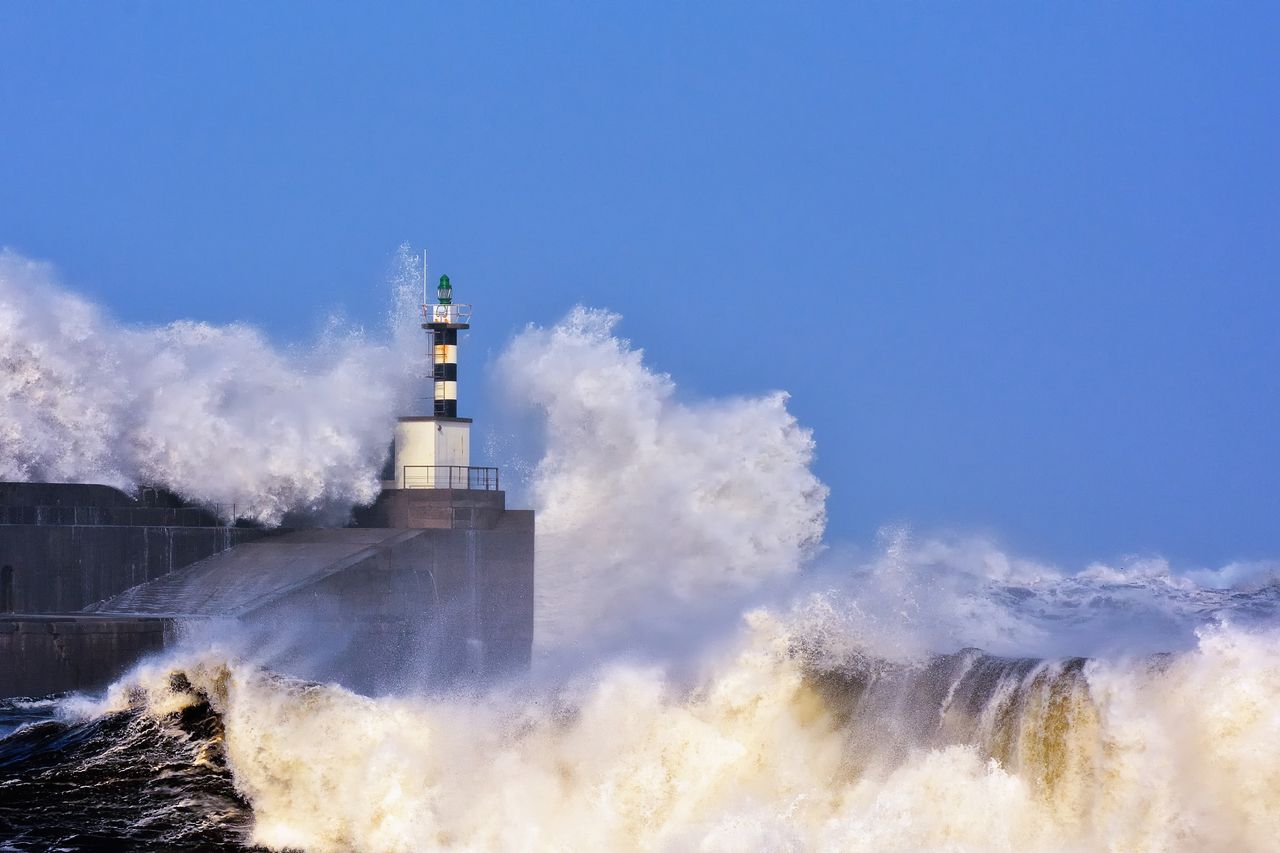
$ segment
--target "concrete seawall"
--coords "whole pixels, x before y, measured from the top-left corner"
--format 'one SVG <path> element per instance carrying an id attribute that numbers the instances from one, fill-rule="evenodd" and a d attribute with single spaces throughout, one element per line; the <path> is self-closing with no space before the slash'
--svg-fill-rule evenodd
<path id="1" fill-rule="evenodd" d="M 47 614 L 69 613 L 242 543 L 267 535 L 271 532 L 247 527 L 227 527 L 215 514 L 198 507 L 185 506 L 171 495 L 145 489 L 143 501 L 108 486 L 89 484 L 26 483 L 0 482 L 0 612 Z"/>
<path id="2" fill-rule="evenodd" d="M 137 500 L 105 485 L 0 483 L 0 696 L 17 696 L 100 688 L 124 674 L 138 659 L 176 641 L 179 632 L 227 641 L 258 662 L 289 675 L 320 680 L 336 679 L 361 691 L 447 688 L 460 679 L 500 677 L 529 667 L 533 640 L 535 519 L 532 511 L 505 509 L 505 493 L 489 489 L 384 490 L 374 506 L 356 511 L 356 527 L 290 530 L 224 526 L 217 514 L 158 492 L 143 492 Z"/>
<path id="3" fill-rule="evenodd" d="M 361 690 L 428 689 L 467 676 L 491 677 L 528 668 L 533 638 L 534 518 L 530 511 L 505 511 L 491 529 L 358 528 L 301 530 L 246 544 L 94 605 L 94 613 L 237 625 L 232 633 L 255 649 L 274 670 L 309 679 L 338 681 Z"/>
<path id="4" fill-rule="evenodd" d="M 0 683 L 6 696 L 41 696 L 58 692 L 95 690 L 106 686 L 145 655 L 163 650 L 168 629 L 166 620 L 129 617 L 104 617 L 23 615 L 0 617 Z"/>
<path id="5" fill-rule="evenodd" d="M 240 544 L 264 536 L 264 531 L 244 528 L 80 525 L 0 524 L 0 566 L 11 566 L 13 613 L 62 613 L 78 611 L 88 605 Z"/>

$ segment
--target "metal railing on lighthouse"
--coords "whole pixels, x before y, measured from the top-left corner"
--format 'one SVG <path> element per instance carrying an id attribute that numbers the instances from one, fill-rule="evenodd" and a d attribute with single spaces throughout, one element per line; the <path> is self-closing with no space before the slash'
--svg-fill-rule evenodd
<path id="1" fill-rule="evenodd" d="M 500 490 L 499 469 L 494 467 L 456 466 L 444 465 L 404 465 L 403 470 L 403 488 L 408 489 L 457 489 L 495 491 Z"/>

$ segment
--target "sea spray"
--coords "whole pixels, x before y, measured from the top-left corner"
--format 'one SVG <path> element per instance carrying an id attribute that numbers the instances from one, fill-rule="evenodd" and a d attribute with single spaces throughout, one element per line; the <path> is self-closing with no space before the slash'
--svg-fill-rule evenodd
<path id="1" fill-rule="evenodd" d="M 80 723 L 43 743 L 73 742 L 124 715 L 131 729 L 150 733 L 145 754 L 186 755 L 153 737 L 190 738 L 173 720 L 206 702 L 218 718 L 227 772 L 253 816 L 245 838 L 274 849 L 401 851 L 440 849 L 849 850 L 1270 850 L 1280 826 L 1273 804 L 1280 798 L 1280 614 L 1274 588 L 1249 579 L 1239 588 L 1202 588 L 1156 559 L 1068 572 L 1009 554 L 982 540 L 929 540 L 892 531 L 861 561 L 833 551 L 849 582 L 799 595 L 793 606 L 753 610 L 713 654 L 671 666 L 611 660 L 578 670 L 569 681 L 536 680 L 456 695 L 363 697 L 335 684 L 311 684 L 279 676 L 215 645 L 177 649 L 123 679 L 98 709 L 74 703 Z M 988 638 L 1009 647 L 1082 647 L 1082 637 L 1112 633 L 1127 623 L 1178 628 L 1147 640 L 1173 653 L 1059 657 L 963 648 Z M 184 838 L 220 825 L 230 837 L 242 821 L 223 794 L 215 812 L 168 810 L 169 837 Z M 36 759 L 98 767 L 118 751 L 104 743 L 101 752 Z M 112 831 L 133 839 L 155 801 L 142 799 L 136 825 Z M 173 785 L 216 785 L 220 778 L 188 773 Z M 827 566 L 815 579 L 830 583 L 840 573 Z"/>
<path id="2" fill-rule="evenodd" d="M 257 328 L 239 324 L 224 326 L 184 321 L 157 328 L 136 328 L 117 323 L 101 309 L 59 287 L 51 268 L 6 251 L 0 254 L 0 480 L 107 483 L 128 490 L 141 483 L 163 486 L 195 502 L 236 505 L 240 515 L 273 525 L 293 512 L 341 520 L 353 505 L 370 503 L 378 494 L 380 471 L 395 418 L 410 392 L 410 337 L 399 320 L 389 344 L 372 341 L 356 330 L 336 327 L 307 352 L 285 352 L 273 346 Z M 395 292 L 404 297 L 413 259 L 402 252 Z M 402 305 L 394 316 L 414 315 Z"/>
<path id="3" fill-rule="evenodd" d="M 607 311 L 577 307 L 551 329 L 531 327 L 512 340 L 498 363 L 502 383 L 514 404 L 537 408 L 545 417 L 545 450 L 533 474 L 533 497 L 538 516 L 538 646 L 543 650 L 620 635 L 636 640 L 636 624 L 643 621 L 645 639 L 654 639 L 674 606 L 677 617 L 667 628 L 677 633 L 691 603 L 738 594 L 793 573 L 818 550 L 825 524 L 826 488 L 813 473 L 814 437 L 786 409 L 786 394 L 682 402 L 676 398 L 674 381 L 644 364 L 643 352 L 615 334 L 620 317 Z"/>
<path id="4" fill-rule="evenodd" d="M 146 713 L 164 717 L 185 703 L 207 700 L 224 721 L 226 757 L 238 790 L 254 808 L 253 841 L 276 849 L 396 851 L 459 849 L 921 850 L 1270 849 L 1280 825 L 1273 806 L 1280 787 L 1280 659 L 1276 633 L 1223 626 L 1203 631 L 1199 646 L 1175 656 L 1104 661 L 1008 659 L 974 652 L 907 665 L 885 663 L 850 672 L 777 616 L 754 611 L 737 639 L 694 680 L 674 679 L 661 668 L 611 664 L 554 689 L 438 699 L 364 698 L 338 687 L 290 681 L 209 651 L 141 670 L 118 693 Z M 171 695 L 179 671 L 182 698 Z"/>
<path id="5" fill-rule="evenodd" d="M 539 508 L 539 643 L 551 650 L 579 644 L 596 657 L 566 680 L 544 678 L 459 695 L 363 697 L 340 686 L 290 680 L 202 637 L 136 669 L 97 704 L 68 699 L 60 719 L 27 724 L 0 742 L 0 819 L 35 841 L 65 838 L 67 822 L 141 845 L 253 841 L 277 849 L 396 851 L 436 849 L 969 850 L 1269 850 L 1280 835 L 1278 602 L 1272 563 L 1179 573 L 1158 557 L 1128 558 L 1069 572 L 1017 557 L 981 538 L 936 539 L 890 530 L 869 554 L 835 547 L 809 568 L 822 533 L 824 488 L 812 474 L 813 439 L 786 411 L 784 395 L 687 403 L 615 332 L 616 316 L 580 308 L 555 327 L 519 335 L 502 362 L 516 400 L 546 409 L 548 446 L 533 483 Z M 253 329 L 182 324 L 155 330 L 126 330 L 50 284 L 48 272 L 9 255 L 0 278 L 4 476 L 158 481 L 206 501 L 253 493 L 256 517 L 361 501 L 385 448 L 387 424 L 344 407 L 348 383 L 389 422 L 401 378 L 377 372 L 419 337 L 400 312 L 390 345 L 341 336 L 307 357 L 279 355 Z M 669 664 L 609 656 L 610 641 L 695 620 L 712 601 L 736 613 L 736 594 L 791 578 L 795 602 L 751 611 L 742 627 L 690 662 L 677 644 Z M 33 779 L 103 781 L 102 796 L 82 786 L 51 816 Z M 225 440 L 268 468 L 212 471 L 210 444 Z M 189 448 L 173 441 L 184 410 L 202 415 L 211 430 Z M 276 448 L 287 463 L 307 449 L 316 468 L 270 467 Z M 412 299 L 417 273 L 403 254 L 398 289 Z M 279 424 L 265 413 L 296 403 Z"/>
<path id="6" fill-rule="evenodd" d="M 1024 557 L 983 535 L 925 536 L 896 525 L 882 530 L 874 547 L 835 546 L 810 565 L 789 591 L 802 611 L 795 618 L 808 620 L 806 633 L 826 636 L 832 647 L 851 646 L 887 659 L 910 660 L 972 646 L 1005 656 L 1039 657 L 1139 655 L 1193 648 L 1200 628 L 1223 618 L 1245 627 L 1272 625 L 1280 611 L 1280 585 L 1270 581 L 1275 563 L 1233 564 L 1217 569 L 1177 565 L 1157 556 L 1130 556 L 1095 562 L 1075 570 Z"/>

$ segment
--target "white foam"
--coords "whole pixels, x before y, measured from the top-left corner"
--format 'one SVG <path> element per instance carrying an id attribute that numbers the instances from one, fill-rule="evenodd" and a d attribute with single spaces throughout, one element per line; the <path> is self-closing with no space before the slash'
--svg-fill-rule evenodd
<path id="1" fill-rule="evenodd" d="M 644 365 L 643 352 L 615 334 L 617 314 L 579 307 L 552 328 L 530 327 L 514 339 L 501 357 L 499 369 L 511 399 L 545 414 L 546 448 L 533 476 L 534 503 L 538 513 L 538 644 L 545 649 L 626 631 L 640 619 L 656 630 L 664 606 L 737 593 L 794 573 L 818 548 L 824 528 L 826 487 L 812 474 L 813 438 L 786 410 L 786 395 L 679 402 L 671 378 Z"/>
<path id="2" fill-rule="evenodd" d="M 454 700 L 367 699 L 333 686 L 298 684 L 212 654 L 174 662 L 224 715 L 227 753 L 237 786 L 254 806 L 254 841 L 274 849 L 404 851 L 449 847 L 467 850 L 546 849 L 757 850 L 1270 850 L 1280 828 L 1275 802 L 1280 786 L 1280 635 L 1221 628 L 1205 632 L 1198 647 L 1160 666 L 1144 660 L 1092 664 L 1085 679 L 1024 683 L 1025 702 L 1007 707 L 1001 690 L 986 697 L 989 718 L 975 741 L 878 743 L 858 737 L 858 730 L 883 728 L 883 719 L 843 718 L 805 676 L 790 650 L 799 638 L 788 624 L 758 612 L 740 642 L 691 684 L 673 681 L 660 668 L 611 665 L 545 695 L 498 694 Z M 167 674 L 154 670 L 138 694 L 166 714 L 176 702 L 163 696 Z"/>
<path id="3" fill-rule="evenodd" d="M 1270 850 L 1280 833 L 1280 632 L 1231 622 L 1235 614 L 1276 621 L 1268 587 L 1275 564 L 1238 564 L 1216 572 L 1181 573 L 1156 557 L 1095 564 L 1076 574 L 1017 557 L 980 538 L 921 540 L 890 530 L 871 554 L 831 552 L 792 606 L 750 612 L 744 629 L 695 673 L 615 661 L 582 671 L 571 681 L 456 698 L 365 698 L 337 686 L 285 680 L 216 649 L 186 650 L 144 665 L 97 703 L 66 702 L 66 714 L 93 715 L 140 703 L 162 717 L 193 699 L 172 687 L 171 672 L 182 671 L 223 716 L 234 782 L 255 808 L 254 840 L 273 849 L 404 851 L 448 847 L 466 850 Z M 812 473 L 813 439 L 785 409 L 786 395 L 681 403 L 670 379 L 645 366 L 642 353 L 614 335 L 616 315 L 579 308 L 552 329 L 531 328 L 515 338 L 500 363 L 514 399 L 545 412 L 547 449 L 533 476 L 538 518 L 538 640 L 543 649 L 600 648 L 641 631 L 675 630 L 711 606 L 797 575 L 823 536 L 825 488 Z M 419 345 L 419 333 L 398 311 L 389 345 L 342 335 L 298 356 L 280 353 L 251 328 L 179 323 L 159 329 L 126 329 L 52 284 L 49 270 L 6 254 L 0 263 L 0 478 L 162 483 L 199 500 L 246 502 L 264 520 L 370 500 L 403 384 L 404 348 Z M 921 661 L 972 644 L 1010 655 L 1088 653 L 1109 643 L 1135 650 L 1178 649 L 1168 660 L 1108 657 L 1067 678 L 1068 663 L 1038 663 L 985 687 L 975 707 L 941 706 L 929 737 L 912 728 L 921 709 L 881 701 L 870 715 L 850 685 L 846 698 L 822 692 L 802 667 L 864 661 L 866 674 L 891 671 L 931 696 Z M 397 289 L 415 299 L 416 274 L 405 256 Z M 1205 589 L 1236 584 L 1258 592 Z"/>
<path id="4" fill-rule="evenodd" d="M 276 524 L 289 512 L 344 515 L 352 505 L 369 503 L 377 496 L 380 469 L 398 409 L 406 403 L 408 361 L 396 344 L 376 343 L 354 330 L 334 329 L 308 351 L 278 350 L 254 327 L 182 321 L 158 328 L 133 328 L 114 321 L 101 309 L 57 286 L 52 268 L 4 251 L 0 263 L 0 480 L 107 483 L 129 490 L 140 483 L 163 486 L 201 503 L 236 504 L 240 515 Z"/>

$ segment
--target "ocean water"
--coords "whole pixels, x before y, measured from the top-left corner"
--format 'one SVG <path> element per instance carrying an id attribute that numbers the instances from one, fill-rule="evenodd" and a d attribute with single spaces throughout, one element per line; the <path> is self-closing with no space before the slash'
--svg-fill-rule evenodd
<path id="1" fill-rule="evenodd" d="M 508 685 L 466 695 L 364 697 L 340 686 L 302 683 L 206 649 L 142 667 L 100 698 L 4 704 L 5 725 L 15 728 L 0 741 L 0 829 L 8 849 L 178 848 L 344 850 L 1272 850 L 1279 832 L 1280 665 L 1274 628 L 1202 627 L 1194 647 L 1173 653 L 1126 658 L 1013 658 L 968 649 L 907 663 L 829 650 L 819 637 L 755 610 L 734 642 L 692 673 L 675 675 L 658 665 L 610 662 L 555 686 Z"/>
<path id="2" fill-rule="evenodd" d="M 206 850 L 1117 851 L 1275 850 L 1280 827 L 1280 563 L 1181 568 L 1151 555 L 1065 568 L 1010 553 L 983 537 L 933 537 L 894 527 L 869 544 L 825 541 L 825 486 L 812 474 L 813 436 L 788 413 L 786 394 L 692 401 L 616 332 L 617 316 L 581 307 L 553 327 L 520 333 L 497 361 L 497 378 L 512 405 L 538 421 L 544 444 L 529 467 L 528 498 L 539 511 L 537 630 L 533 671 L 503 684 L 408 684 L 379 697 L 291 677 L 287 666 L 229 632 L 190 631 L 186 643 L 140 665 L 103 693 L 0 701 L 0 850 Z M 0 325 L 9 372 L 0 393 L 0 476 L 161 483 L 195 500 L 243 505 L 258 520 L 326 518 L 367 497 L 395 408 L 412 391 L 410 376 L 381 365 L 411 348 L 392 330 L 382 341 L 344 331 L 304 352 L 276 352 L 254 329 L 195 326 L 122 330 L 101 311 L 56 286 L 49 270 L 9 255 L 0 266 Z M 206 412 L 209 431 L 185 451 L 170 420 L 179 384 L 182 405 Z M 231 442 L 268 469 L 220 470 L 219 442 Z M 53 449 L 79 436 L 89 461 L 75 467 Z M 358 375 L 372 412 L 353 413 L 347 385 Z M 299 400 L 309 383 L 319 383 L 292 425 L 279 406 Z M 265 374 L 244 371 L 246 352 L 273 365 Z M 320 457 L 297 464 L 313 444 Z"/>

